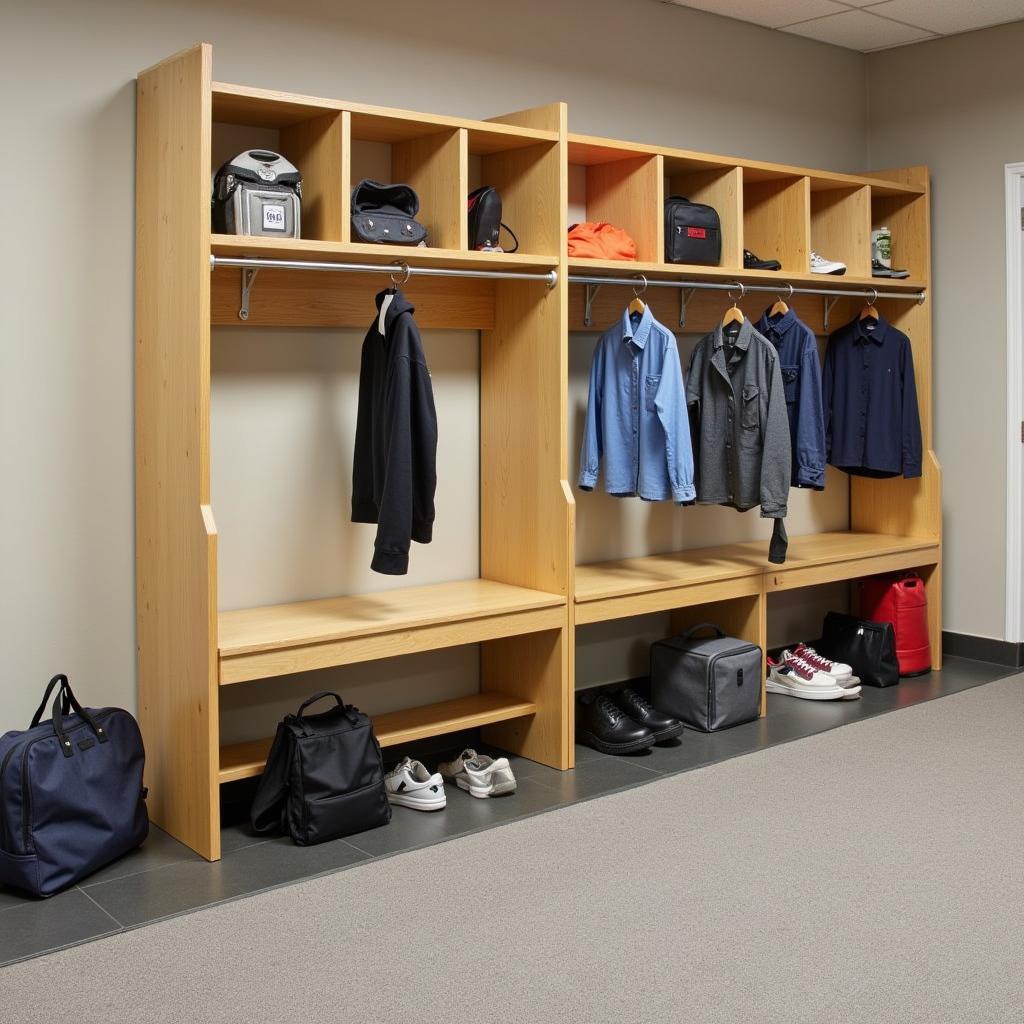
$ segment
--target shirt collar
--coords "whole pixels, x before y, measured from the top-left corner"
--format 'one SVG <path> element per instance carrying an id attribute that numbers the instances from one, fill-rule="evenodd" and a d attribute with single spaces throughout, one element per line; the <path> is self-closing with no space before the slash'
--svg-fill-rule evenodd
<path id="1" fill-rule="evenodd" d="M 855 339 L 862 340 L 870 340 L 879 345 L 883 344 L 889 326 L 886 320 L 880 314 L 876 328 L 872 331 L 865 330 L 865 321 L 857 317 L 855 330 Z"/>
<path id="2" fill-rule="evenodd" d="M 753 331 L 753 326 L 748 318 L 744 318 L 738 335 L 735 342 L 731 347 L 737 350 L 745 352 L 748 349 Z M 714 333 L 714 347 L 716 350 L 724 348 L 724 332 L 723 325 L 720 321 L 716 326 Z"/>
<path id="3" fill-rule="evenodd" d="M 628 308 L 624 311 L 621 323 L 621 329 L 623 341 L 632 341 L 639 349 L 644 350 L 653 322 L 653 316 L 649 305 L 645 304 L 644 310 L 636 327 L 634 329 Z"/>
<path id="4" fill-rule="evenodd" d="M 758 327 L 762 334 L 773 332 L 780 337 L 786 334 L 796 322 L 796 315 L 790 307 L 787 312 L 774 321 L 769 315 L 768 311 L 765 312 L 760 321 Z"/>

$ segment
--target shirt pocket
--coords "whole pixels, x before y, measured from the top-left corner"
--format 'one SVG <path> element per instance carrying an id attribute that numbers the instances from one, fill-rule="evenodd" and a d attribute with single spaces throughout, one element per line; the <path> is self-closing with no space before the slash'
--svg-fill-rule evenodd
<path id="1" fill-rule="evenodd" d="M 757 430 L 760 425 L 760 404 L 759 400 L 760 390 L 758 385 L 749 384 L 743 386 L 742 393 L 741 426 L 747 430 Z"/>
<path id="2" fill-rule="evenodd" d="M 656 400 L 661 381 L 661 375 L 647 375 L 645 378 L 645 387 L 644 402 L 645 410 L 652 413 L 656 411 Z"/>
<path id="3" fill-rule="evenodd" d="M 799 388 L 800 370 L 799 366 L 782 366 L 782 374 L 786 403 L 791 404 L 797 402 L 798 398 Z"/>

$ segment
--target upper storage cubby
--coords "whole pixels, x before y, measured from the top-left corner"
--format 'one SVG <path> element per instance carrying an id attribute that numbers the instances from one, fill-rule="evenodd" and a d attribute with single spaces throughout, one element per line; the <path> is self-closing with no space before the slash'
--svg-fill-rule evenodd
<path id="1" fill-rule="evenodd" d="M 887 227 L 891 236 L 891 267 L 909 271 L 909 278 L 893 283 L 922 282 L 928 278 L 930 271 L 930 240 L 928 222 L 928 201 L 926 196 L 911 194 L 901 191 L 891 191 L 888 186 L 875 185 L 871 187 L 870 215 L 871 231 Z M 882 278 L 886 286 L 891 282 Z"/>
<path id="2" fill-rule="evenodd" d="M 824 258 L 844 263 L 847 268 L 846 276 L 867 278 L 871 276 L 870 232 L 871 211 L 870 186 L 836 186 L 830 181 L 812 178 L 810 182 L 811 224 L 811 248 Z"/>
<path id="3" fill-rule="evenodd" d="M 810 191 L 809 178 L 756 167 L 743 167 L 743 246 L 762 260 L 773 259 L 780 261 L 782 273 L 807 274 L 809 270 L 810 234 Z"/>
<path id="4" fill-rule="evenodd" d="M 709 205 L 718 213 L 721 225 L 721 256 L 719 267 L 742 269 L 743 193 L 742 170 L 734 164 L 711 162 L 683 155 L 664 155 L 665 196 L 679 195 L 693 202 Z"/>
<path id="5" fill-rule="evenodd" d="M 626 231 L 635 241 L 637 248 L 636 261 L 640 263 L 660 263 L 663 258 L 663 163 L 660 154 L 578 138 L 569 142 L 568 150 L 569 224 L 584 222 L 607 222 Z"/>
<path id="6" fill-rule="evenodd" d="M 259 149 L 278 152 L 298 168 L 302 176 L 302 196 L 300 234 L 302 238 L 331 242 L 341 241 L 343 237 L 343 200 L 341 188 L 341 173 L 343 146 L 343 112 L 309 103 L 296 102 L 232 91 L 214 88 L 212 96 L 212 116 L 211 173 L 215 173 L 225 162 L 248 150 Z"/>

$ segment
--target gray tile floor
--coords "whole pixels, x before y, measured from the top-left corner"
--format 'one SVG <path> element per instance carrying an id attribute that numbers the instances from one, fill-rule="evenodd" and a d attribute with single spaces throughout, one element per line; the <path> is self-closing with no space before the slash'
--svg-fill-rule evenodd
<path id="1" fill-rule="evenodd" d="M 880 690 L 864 687 L 862 700 L 851 702 L 808 702 L 770 694 L 767 718 L 711 736 L 688 730 L 680 740 L 631 757 L 612 757 L 578 746 L 576 770 L 563 773 L 518 757 L 512 759 L 519 786 L 514 796 L 484 801 L 452 788 L 446 810 L 432 815 L 396 807 L 389 826 L 308 849 L 294 846 L 288 839 L 255 837 L 244 822 L 252 786 L 225 787 L 223 859 L 211 865 L 154 826 L 147 844 L 73 888 L 46 901 L 31 900 L 0 886 L 0 961 L 2 965 L 271 888 L 400 853 L 772 746 L 1006 677 L 1017 670 L 949 657 L 943 671 Z M 468 735 L 446 738 L 450 746 L 420 744 L 408 751 L 432 766 L 475 738 Z M 388 766 L 406 751 L 388 750 Z"/>

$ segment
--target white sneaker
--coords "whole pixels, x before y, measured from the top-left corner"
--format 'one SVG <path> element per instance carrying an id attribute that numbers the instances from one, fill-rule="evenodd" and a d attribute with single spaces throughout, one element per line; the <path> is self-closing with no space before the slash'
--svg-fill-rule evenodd
<path id="1" fill-rule="evenodd" d="M 810 251 L 810 269 L 812 273 L 831 275 L 842 275 L 846 273 L 847 267 L 843 262 L 829 260 L 824 258 L 814 251 Z"/>
<path id="2" fill-rule="evenodd" d="M 453 761 L 440 764 L 439 771 L 444 778 L 454 780 L 459 788 L 469 792 L 472 797 L 485 798 L 513 793 L 516 789 L 516 781 L 506 757 L 492 758 L 488 755 L 478 754 L 473 749 L 466 749 Z"/>
<path id="3" fill-rule="evenodd" d="M 799 642 L 792 652 L 783 651 L 781 657 L 784 662 L 791 654 L 801 658 L 809 663 L 815 668 L 825 672 L 835 678 L 837 683 L 847 691 L 842 699 L 860 699 L 860 678 L 854 675 L 850 665 L 833 661 L 821 655 L 814 648 Z"/>
<path id="4" fill-rule="evenodd" d="M 391 804 L 404 806 L 424 811 L 436 811 L 446 808 L 446 797 L 443 778 L 439 773 L 430 773 L 421 762 L 406 757 L 393 768 L 385 777 L 385 786 L 388 799 Z"/>
<path id="5" fill-rule="evenodd" d="M 829 700 L 848 699 L 860 694 L 860 686 L 844 688 L 835 678 L 811 665 L 808 661 L 790 654 L 785 660 L 771 663 L 769 676 L 765 683 L 768 692 L 784 694 L 804 699 L 819 700 Z"/>

